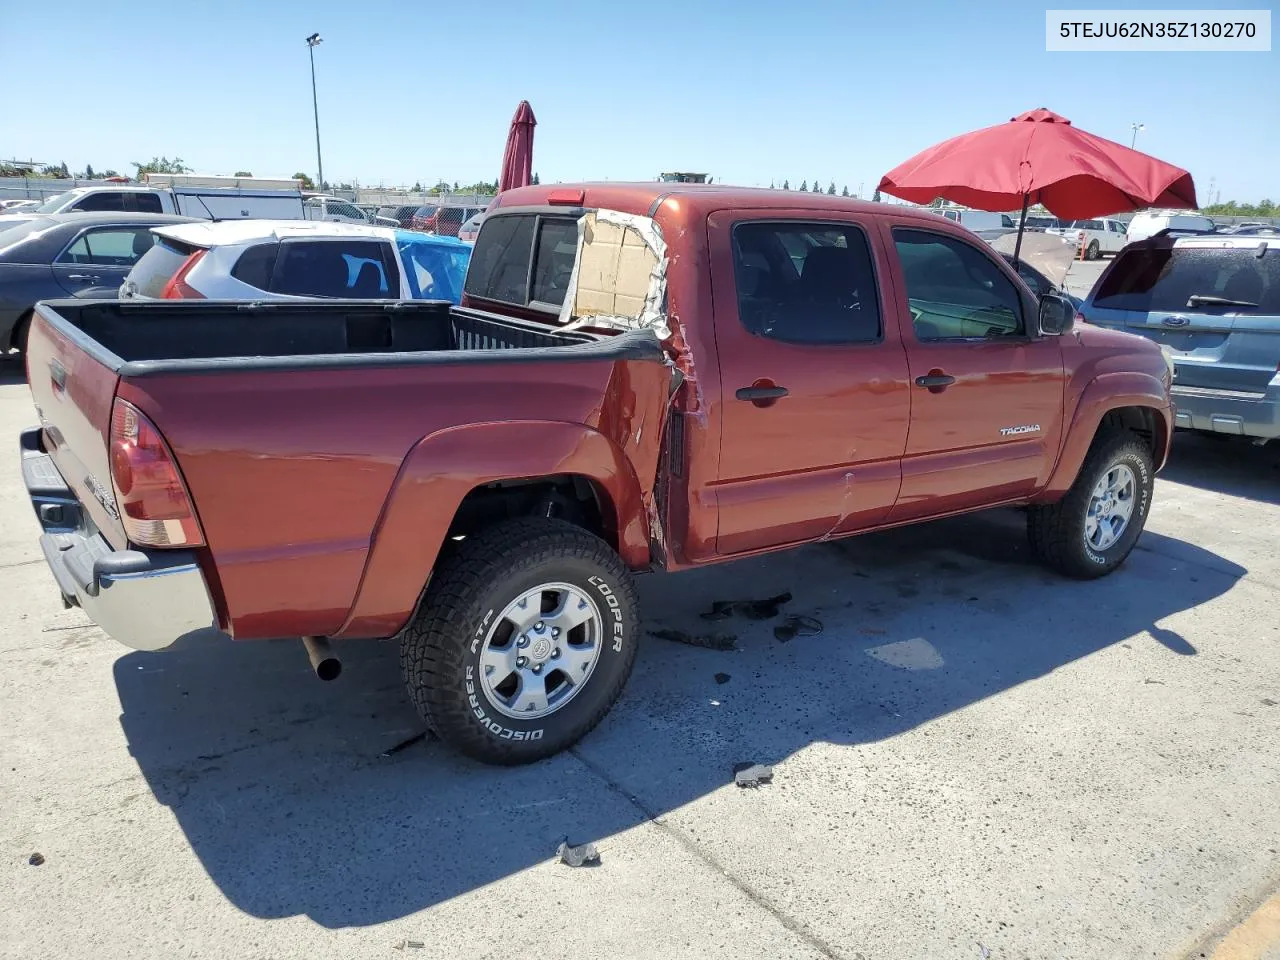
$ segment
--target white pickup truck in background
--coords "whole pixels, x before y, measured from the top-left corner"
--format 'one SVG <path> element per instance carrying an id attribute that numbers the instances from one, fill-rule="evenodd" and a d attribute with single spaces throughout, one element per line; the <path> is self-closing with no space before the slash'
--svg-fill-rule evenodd
<path id="1" fill-rule="evenodd" d="M 1105 218 L 1070 221 L 1059 227 L 1052 227 L 1045 230 L 1047 234 L 1059 236 L 1079 249 L 1083 246 L 1086 260 L 1095 260 L 1108 253 L 1113 254 L 1118 253 L 1126 244 L 1126 225 L 1123 221 Z"/>
<path id="2" fill-rule="evenodd" d="M 297 180 L 182 175 L 178 174 L 150 174 L 143 183 L 118 185 L 112 184 L 77 187 L 46 200 L 38 207 L 23 213 L 118 212 L 162 213 L 215 220 L 240 219 L 304 219 L 302 187 Z"/>

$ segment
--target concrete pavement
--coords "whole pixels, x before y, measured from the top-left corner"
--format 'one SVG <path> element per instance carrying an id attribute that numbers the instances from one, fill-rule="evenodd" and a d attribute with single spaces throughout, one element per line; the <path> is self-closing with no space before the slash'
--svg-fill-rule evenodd
<path id="1" fill-rule="evenodd" d="M 601 957 L 1088 958 L 1193 957 L 1268 933 L 1264 904 L 1280 882 L 1280 630 L 1275 532 L 1280 512 L 1280 451 L 1180 436 L 1140 547 L 1118 575 L 1089 585 L 1064 581 L 1028 563 L 1019 513 L 1000 511 L 641 583 L 649 626 L 697 631 L 711 601 L 794 594 L 784 611 L 816 617 L 823 632 L 779 643 L 771 622 L 729 621 L 740 649 L 718 653 L 649 638 L 616 711 L 574 751 L 528 769 L 496 770 L 461 760 L 431 741 L 381 756 L 421 729 L 400 685 L 393 643 L 345 643 L 343 678 L 320 685 L 296 641 L 238 645 L 212 638 L 153 655 L 126 651 L 57 600 L 17 473 L 16 431 L 34 420 L 27 387 L 11 362 L 0 370 L 0 538 L 0 842 L 0 956 L 127 958 Z M 551 862 L 562 838 L 598 843 L 602 864 L 576 870 Z M 775 764 L 774 783 L 752 791 L 731 786 L 733 764 L 749 760 Z"/>

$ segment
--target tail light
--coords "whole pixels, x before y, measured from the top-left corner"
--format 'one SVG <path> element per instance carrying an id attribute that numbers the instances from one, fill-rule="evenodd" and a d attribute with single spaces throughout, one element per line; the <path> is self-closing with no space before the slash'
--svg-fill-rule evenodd
<path id="1" fill-rule="evenodd" d="M 204 295 L 188 284 L 185 279 L 190 272 L 208 251 L 204 249 L 198 249 L 187 258 L 164 287 L 161 293 L 161 299 L 205 299 Z"/>
<path id="2" fill-rule="evenodd" d="M 123 526 L 130 541 L 143 546 L 160 547 L 181 547 L 202 545 L 203 539 L 191 500 L 170 450 L 156 427 L 132 404 L 117 398 L 113 406 L 110 433 L 110 468 L 112 482 Z"/>

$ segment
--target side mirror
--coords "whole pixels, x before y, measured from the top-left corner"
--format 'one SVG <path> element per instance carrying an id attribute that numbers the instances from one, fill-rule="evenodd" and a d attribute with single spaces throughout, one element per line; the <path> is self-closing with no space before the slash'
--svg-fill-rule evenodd
<path id="1" fill-rule="evenodd" d="M 1071 302 L 1058 294 L 1051 293 L 1041 296 L 1039 303 L 1039 330 L 1042 335 L 1060 336 L 1070 330 L 1074 322 L 1075 310 Z"/>

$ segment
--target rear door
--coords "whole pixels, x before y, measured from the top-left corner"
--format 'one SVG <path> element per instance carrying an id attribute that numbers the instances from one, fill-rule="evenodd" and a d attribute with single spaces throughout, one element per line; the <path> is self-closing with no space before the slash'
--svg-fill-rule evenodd
<path id="1" fill-rule="evenodd" d="M 906 358 L 893 315 L 886 308 L 878 284 L 887 271 L 884 252 L 873 239 L 873 219 L 816 220 L 812 210 L 770 213 L 714 213 L 708 221 L 721 401 L 720 464 L 714 492 L 718 513 L 717 553 L 728 555 L 847 532 L 882 523 L 897 497 L 909 409 Z"/>
<path id="2" fill-rule="evenodd" d="M 1175 357 L 1174 386 L 1262 394 L 1280 366 L 1280 253 L 1269 244 L 1225 245 L 1220 241 L 1195 240 L 1125 249 L 1105 274 L 1084 308 L 1090 322 L 1140 334 L 1168 348 Z"/>
<path id="3" fill-rule="evenodd" d="M 130 270 L 153 245 L 154 238 L 149 225 L 110 225 L 87 228 L 78 234 L 55 259 L 52 268 L 58 283 L 69 296 L 92 298 L 113 298 Z"/>
<path id="4" fill-rule="evenodd" d="M 890 520 L 907 520 L 992 504 L 1028 495 L 1043 484 L 1056 458 L 1062 428 L 1064 376 L 1060 339 L 1035 335 L 1035 302 L 997 263 L 989 249 L 953 232 L 923 228 L 916 219 L 884 227 L 897 254 L 892 265 L 900 312 L 911 320 L 911 330 L 904 330 L 911 383 L 911 422 L 903 463 L 902 489 Z"/>

